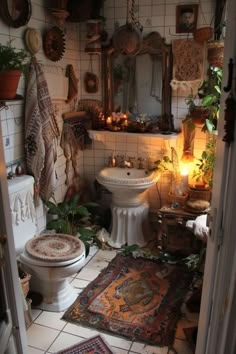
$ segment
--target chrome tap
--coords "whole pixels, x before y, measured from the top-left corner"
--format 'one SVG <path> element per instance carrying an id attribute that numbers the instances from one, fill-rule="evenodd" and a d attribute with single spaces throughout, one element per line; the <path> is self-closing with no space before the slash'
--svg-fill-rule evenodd
<path id="1" fill-rule="evenodd" d="M 109 158 L 108 167 L 116 167 L 117 165 L 117 159 L 114 155 L 113 153 Z"/>
<path id="2" fill-rule="evenodd" d="M 138 169 L 144 169 L 145 168 L 144 163 L 145 159 L 140 157 L 139 159 L 138 157 Z"/>
<path id="3" fill-rule="evenodd" d="M 133 168 L 134 166 L 134 162 L 132 160 L 136 159 L 133 157 L 129 157 L 127 158 L 129 159 L 124 161 L 125 167 L 129 168 Z"/>

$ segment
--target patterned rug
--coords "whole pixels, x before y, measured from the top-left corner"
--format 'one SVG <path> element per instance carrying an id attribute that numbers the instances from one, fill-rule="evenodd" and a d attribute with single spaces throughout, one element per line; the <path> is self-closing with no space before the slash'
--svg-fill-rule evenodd
<path id="1" fill-rule="evenodd" d="M 113 354 L 113 353 L 105 343 L 102 338 L 98 335 L 94 337 L 75 345 L 63 350 L 58 352 L 57 354 Z"/>
<path id="2" fill-rule="evenodd" d="M 192 280 L 193 275 L 184 268 L 178 266 L 159 264 L 154 261 L 142 258 L 134 258 L 130 256 L 117 255 L 110 263 L 108 267 L 101 272 L 99 276 L 86 287 L 71 307 L 63 314 L 63 319 L 75 323 L 91 327 L 118 335 L 124 336 L 132 340 L 142 341 L 150 344 L 163 346 L 172 344 L 174 339 L 176 325 L 180 315 L 180 309 Z"/>

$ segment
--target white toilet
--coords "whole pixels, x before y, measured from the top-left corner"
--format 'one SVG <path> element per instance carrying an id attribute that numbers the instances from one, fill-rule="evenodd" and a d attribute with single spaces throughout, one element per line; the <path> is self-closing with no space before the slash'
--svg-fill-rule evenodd
<path id="1" fill-rule="evenodd" d="M 43 297 L 43 301 L 39 307 L 44 310 L 51 311 L 62 311 L 69 307 L 76 299 L 78 295 L 74 288 L 70 284 L 68 280 L 70 277 L 80 270 L 84 263 L 85 259 L 85 248 L 83 243 L 73 236 L 61 234 L 45 234 L 34 237 L 36 234 L 36 213 L 33 200 L 33 190 L 34 180 L 31 176 L 25 175 L 8 181 L 8 185 L 9 193 L 16 253 L 20 262 L 24 265 L 24 269 L 31 274 L 30 286 L 30 290 L 40 293 Z"/>

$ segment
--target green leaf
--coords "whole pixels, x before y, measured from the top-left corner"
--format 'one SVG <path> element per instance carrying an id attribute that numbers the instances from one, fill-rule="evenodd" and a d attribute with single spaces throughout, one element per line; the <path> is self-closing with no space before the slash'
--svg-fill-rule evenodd
<path id="1" fill-rule="evenodd" d="M 90 239 L 95 236 L 95 231 L 93 230 L 81 227 L 77 227 L 77 230 L 81 236 L 80 238 L 82 237 L 87 239 L 90 238 Z"/>
<path id="2" fill-rule="evenodd" d="M 98 203 L 92 202 L 89 202 L 82 204 L 86 207 L 97 207 L 100 205 Z"/>
<path id="3" fill-rule="evenodd" d="M 53 215 L 58 215 L 58 214 L 60 211 L 57 205 L 49 201 L 45 202 L 47 201 L 43 202 L 45 203 L 48 209 L 48 214 Z"/>
<path id="4" fill-rule="evenodd" d="M 81 217 L 87 216 L 91 215 L 90 214 L 87 208 L 83 206 L 80 206 L 75 209 L 75 214 L 78 215 L 83 216 Z"/>
<path id="5" fill-rule="evenodd" d="M 208 119 L 206 119 L 206 124 L 207 130 L 211 133 L 213 133 L 214 128 L 215 128 L 213 123 Z"/>
<path id="6" fill-rule="evenodd" d="M 67 223 L 66 221 L 61 219 L 56 219 L 58 220 L 52 220 L 47 223 L 47 228 L 50 229 L 55 229 L 57 233 L 58 232 L 64 232 L 66 233 L 68 228 Z"/>
<path id="7" fill-rule="evenodd" d="M 78 205 L 80 197 L 80 193 L 75 194 L 68 202 L 68 204 L 69 204 L 71 208 L 76 208 Z"/>

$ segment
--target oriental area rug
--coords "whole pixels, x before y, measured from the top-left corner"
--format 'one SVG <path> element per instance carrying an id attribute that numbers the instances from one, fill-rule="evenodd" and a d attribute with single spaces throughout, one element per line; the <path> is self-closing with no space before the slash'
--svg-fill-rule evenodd
<path id="1" fill-rule="evenodd" d="M 58 352 L 57 354 L 113 354 L 113 353 L 106 344 L 101 337 L 101 336 L 98 335 L 94 337 L 79 343 L 68 348 Z"/>
<path id="2" fill-rule="evenodd" d="M 143 258 L 134 258 L 130 256 L 117 255 L 110 263 L 107 268 L 103 269 L 99 276 L 86 287 L 71 306 L 65 313 L 62 318 L 70 322 L 91 327 L 117 335 L 123 336 L 131 340 L 140 341 L 154 345 L 164 346 L 168 346 L 173 344 L 177 322 L 181 313 L 180 309 L 187 293 L 193 277 L 193 274 L 182 267 L 173 265 L 159 264 L 155 261 Z"/>

